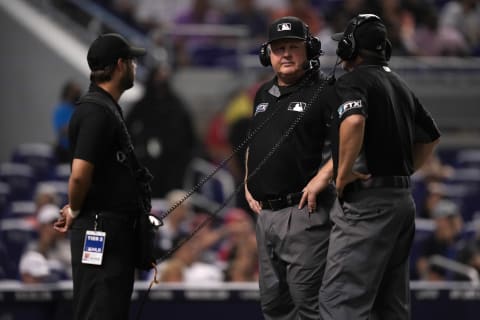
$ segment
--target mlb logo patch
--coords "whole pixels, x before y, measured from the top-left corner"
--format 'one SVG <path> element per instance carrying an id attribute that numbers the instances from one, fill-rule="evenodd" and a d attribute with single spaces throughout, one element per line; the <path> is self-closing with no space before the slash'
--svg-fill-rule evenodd
<path id="1" fill-rule="evenodd" d="M 268 103 L 262 103 L 258 105 L 257 104 L 254 115 L 256 115 L 261 112 L 265 112 L 268 106 Z"/>
<path id="2" fill-rule="evenodd" d="M 306 103 L 304 102 L 290 102 L 288 109 L 289 111 L 304 112 L 306 108 Z"/>
<path id="3" fill-rule="evenodd" d="M 291 29 L 291 23 L 281 23 L 277 25 L 277 31 L 290 31 Z"/>
<path id="4" fill-rule="evenodd" d="M 344 103 L 339 107 L 337 111 L 338 111 L 339 117 L 342 117 L 343 114 L 348 111 L 353 109 L 362 108 L 362 101 L 360 100 L 357 100 L 353 101 L 348 101 Z"/>

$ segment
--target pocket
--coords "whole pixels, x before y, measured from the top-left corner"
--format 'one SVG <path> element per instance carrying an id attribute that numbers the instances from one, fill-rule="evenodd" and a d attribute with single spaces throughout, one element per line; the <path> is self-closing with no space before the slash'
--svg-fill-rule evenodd
<path id="1" fill-rule="evenodd" d="M 341 205 L 343 213 L 343 216 L 349 220 L 354 220 L 354 221 L 374 219 L 387 213 L 391 211 L 394 206 L 393 203 L 380 202 L 375 204 L 376 203 L 369 203 L 355 202 L 353 203 L 344 201 Z"/>
<path id="2" fill-rule="evenodd" d="M 323 229 L 327 227 L 330 227 L 330 218 L 329 214 L 330 213 L 325 210 L 321 210 L 317 209 L 317 210 L 311 213 L 308 212 L 308 208 L 305 207 L 305 208 L 301 210 L 296 214 L 301 214 L 304 219 L 305 227 L 306 225 L 305 230 L 310 230 Z"/>

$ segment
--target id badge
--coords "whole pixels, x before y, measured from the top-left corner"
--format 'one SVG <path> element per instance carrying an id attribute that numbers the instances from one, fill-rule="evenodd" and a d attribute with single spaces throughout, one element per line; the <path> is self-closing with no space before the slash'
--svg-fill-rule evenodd
<path id="1" fill-rule="evenodd" d="M 86 232 L 84 245 L 82 259 L 82 263 L 86 264 L 101 265 L 103 257 L 106 233 L 101 231 L 95 231 L 87 230 Z"/>

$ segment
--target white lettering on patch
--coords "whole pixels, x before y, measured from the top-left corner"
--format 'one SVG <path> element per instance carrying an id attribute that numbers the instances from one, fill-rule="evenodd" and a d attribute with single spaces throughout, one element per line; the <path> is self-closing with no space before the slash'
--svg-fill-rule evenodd
<path id="1" fill-rule="evenodd" d="M 268 106 L 268 103 L 262 103 L 258 105 L 257 104 L 254 115 L 256 115 L 261 112 L 265 112 Z"/>
<path id="2" fill-rule="evenodd" d="M 306 108 L 306 103 L 304 102 L 290 102 L 288 108 L 289 111 L 304 112 Z"/>
<path id="3" fill-rule="evenodd" d="M 362 108 L 362 101 L 360 100 L 357 100 L 353 101 L 348 101 L 344 103 L 339 107 L 337 111 L 338 111 L 339 117 L 342 117 L 343 114 L 348 111 L 353 109 Z"/>

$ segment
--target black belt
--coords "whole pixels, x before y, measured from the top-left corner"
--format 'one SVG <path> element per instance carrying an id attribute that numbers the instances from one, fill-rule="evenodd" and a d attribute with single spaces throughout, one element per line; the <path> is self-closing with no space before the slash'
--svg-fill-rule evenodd
<path id="1" fill-rule="evenodd" d="M 410 188 L 411 184 L 409 176 L 376 176 L 366 180 L 357 180 L 347 185 L 344 189 L 344 193 L 363 190 L 365 189 L 378 188 Z"/>
<path id="2" fill-rule="evenodd" d="M 275 211 L 288 207 L 296 205 L 299 203 L 303 193 L 301 192 L 297 192 L 299 193 L 294 193 L 288 194 L 284 196 L 280 196 L 275 198 L 259 201 L 262 206 L 262 209 L 272 210 Z"/>
<path id="3" fill-rule="evenodd" d="M 120 220 L 123 222 L 131 223 L 131 222 L 135 221 L 138 215 L 138 211 L 134 212 L 126 211 L 127 212 L 118 211 L 96 210 L 86 210 L 81 212 L 81 216 L 92 218 L 94 218 L 98 213 L 98 217 L 101 218 Z"/>

